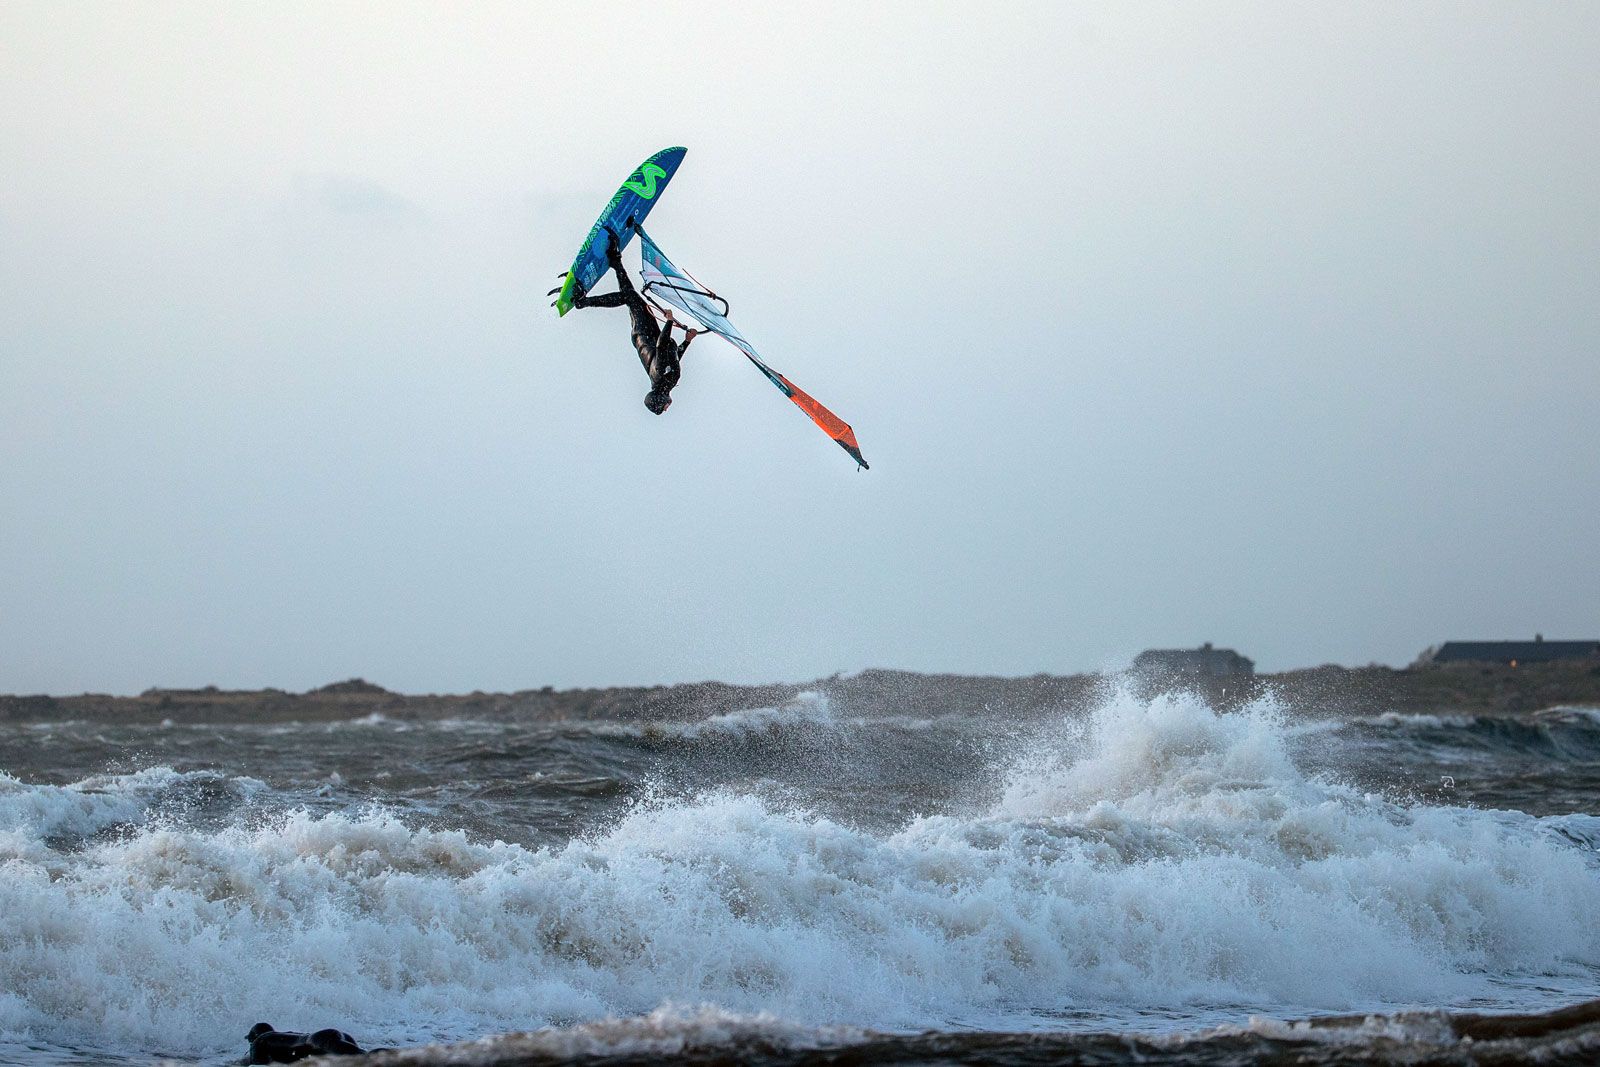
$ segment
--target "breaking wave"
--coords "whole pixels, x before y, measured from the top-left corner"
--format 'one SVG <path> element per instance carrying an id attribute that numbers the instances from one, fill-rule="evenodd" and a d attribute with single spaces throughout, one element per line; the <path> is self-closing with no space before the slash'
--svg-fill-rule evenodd
<path id="1" fill-rule="evenodd" d="M 572 1030 L 615 1016 L 676 1033 L 663 1005 L 697 1005 L 696 1025 L 873 1028 L 1081 1029 L 1083 1019 L 1147 1027 L 1163 1013 L 1297 1014 L 1491 1003 L 1516 1006 L 1520 984 L 1592 996 L 1600 963 L 1600 889 L 1591 822 L 1395 801 L 1298 770 L 1287 746 L 1291 733 L 1269 701 L 1224 715 L 1185 695 L 1146 701 L 1118 693 L 1086 720 L 1063 724 L 1002 773 L 991 802 L 966 814 L 930 814 L 875 831 L 824 818 L 809 807 L 729 789 L 638 804 L 603 828 L 548 848 L 529 848 L 418 822 L 384 807 L 329 813 L 251 809 L 223 825 L 197 825 L 174 800 L 197 788 L 244 797 L 261 783 L 204 772 L 145 771 L 52 787 L 0 779 L 0 1037 L 203 1056 L 237 1051 L 243 1032 L 260 1018 L 293 1030 L 339 1025 L 374 1043 L 405 1044 L 551 1026 Z M 812 705 L 707 720 L 702 731 L 787 729 L 827 712 Z"/>

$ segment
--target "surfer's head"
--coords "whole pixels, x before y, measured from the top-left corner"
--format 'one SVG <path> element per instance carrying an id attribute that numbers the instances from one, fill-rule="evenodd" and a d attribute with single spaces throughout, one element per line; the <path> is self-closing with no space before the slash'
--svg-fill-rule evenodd
<path id="1" fill-rule="evenodd" d="M 660 415 L 670 406 L 671 401 L 670 392 L 653 388 L 644 399 L 645 406 L 653 413 Z"/>

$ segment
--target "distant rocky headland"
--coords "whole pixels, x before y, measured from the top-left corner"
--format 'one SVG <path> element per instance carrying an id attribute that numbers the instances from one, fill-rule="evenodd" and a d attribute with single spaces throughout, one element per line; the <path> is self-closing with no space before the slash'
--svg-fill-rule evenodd
<path id="1" fill-rule="evenodd" d="M 981 711 L 1016 717 L 1090 708 L 1118 685 L 1132 685 L 1149 694 L 1166 687 L 1199 690 L 1216 706 L 1227 707 L 1271 694 L 1293 715 L 1343 717 L 1397 712 L 1421 713 L 1517 714 L 1558 706 L 1600 707 L 1600 663 L 1574 661 L 1517 665 L 1464 664 L 1406 668 L 1329 666 L 1271 674 L 1157 681 L 1147 677 L 1091 674 L 994 677 L 873 670 L 796 684 L 742 685 L 708 682 L 662 686 L 554 690 L 549 687 L 505 693 L 474 692 L 460 695 L 403 695 L 356 678 L 299 694 L 281 690 L 151 689 L 135 696 L 97 694 L 0 696 L 0 720 L 41 722 L 92 719 L 132 722 L 256 722 L 327 721 L 379 714 L 393 718 L 498 718 L 543 721 L 690 721 L 748 708 L 778 706 L 808 691 L 825 695 L 839 714 L 904 714 L 925 717 Z"/>

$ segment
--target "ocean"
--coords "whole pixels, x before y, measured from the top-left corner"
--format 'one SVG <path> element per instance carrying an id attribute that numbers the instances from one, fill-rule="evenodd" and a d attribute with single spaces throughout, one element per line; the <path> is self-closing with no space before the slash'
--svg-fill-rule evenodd
<path id="1" fill-rule="evenodd" d="M 1575 707 L 1512 715 L 1293 716 L 1269 696 L 1223 711 L 1192 695 L 1143 696 L 1111 688 L 1089 712 L 1010 716 L 983 709 L 923 716 L 914 705 L 860 716 L 814 693 L 771 707 L 650 722 L 365 717 L 321 723 L 0 722 L 0 1061 L 27 1065 L 239 1061 L 254 1022 L 292 1031 L 339 1027 L 392 1062 L 1123 1063 L 1515 1062 L 1600 1060 L 1600 896 L 1600 710 Z"/>

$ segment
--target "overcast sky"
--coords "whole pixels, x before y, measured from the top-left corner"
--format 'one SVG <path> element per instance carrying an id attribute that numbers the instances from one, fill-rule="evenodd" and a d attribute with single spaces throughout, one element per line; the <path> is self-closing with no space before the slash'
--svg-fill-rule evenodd
<path id="1" fill-rule="evenodd" d="M 698 680 L 799 680 L 871 666 L 1014 675 L 1115 667 L 1144 647 L 1218 642 L 1272 670 L 1323 663 L 1405 662 L 1440 638 L 1600 635 L 1600 74 L 1600 6 L 1577 4 L 615 4 L 37 4 L 9 0 L 0 24 L 0 692 L 138 691 L 153 684 L 308 687 L 355 675 L 410 692 Z M 668 253 L 730 299 L 734 320 L 772 363 L 853 423 L 873 470 L 863 473 L 730 348 L 711 337 L 692 348 L 670 413 L 653 417 L 621 310 L 553 315 L 544 296 L 619 183 L 652 151 L 680 143 L 690 151 L 649 227 Z"/>

